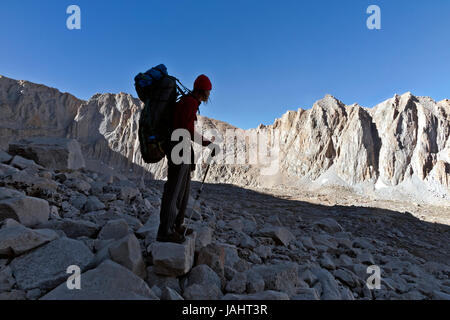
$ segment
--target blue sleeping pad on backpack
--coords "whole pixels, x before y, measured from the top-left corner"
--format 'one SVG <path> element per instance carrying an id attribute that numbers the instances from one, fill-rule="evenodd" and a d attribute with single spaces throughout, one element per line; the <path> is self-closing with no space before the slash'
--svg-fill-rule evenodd
<path id="1" fill-rule="evenodd" d="M 168 75 L 167 68 L 163 63 L 157 66 L 150 69 L 144 73 L 139 73 L 135 78 L 135 86 L 138 96 L 141 100 L 145 102 L 148 97 L 149 91 L 153 83 L 160 80 L 163 76 Z"/>

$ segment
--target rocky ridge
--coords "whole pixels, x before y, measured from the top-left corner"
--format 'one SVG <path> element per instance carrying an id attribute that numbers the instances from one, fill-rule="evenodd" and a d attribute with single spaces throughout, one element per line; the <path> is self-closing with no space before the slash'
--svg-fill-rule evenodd
<path id="1" fill-rule="evenodd" d="M 427 97 L 418 97 L 406 92 L 402 96 L 397 95 L 372 108 L 365 108 L 356 104 L 346 105 L 329 95 L 315 103 L 311 109 L 305 110 L 289 111 L 271 125 L 239 131 L 241 137 L 259 132 L 280 132 L 279 172 L 271 176 L 261 175 L 262 165 L 213 165 L 207 181 L 212 182 L 231 183 L 245 187 L 300 187 L 311 191 L 330 186 L 350 187 L 355 193 L 376 199 L 408 199 L 413 202 L 448 205 L 450 194 L 450 99 L 437 102 Z M 24 81 L 18 81 L 0 76 L 0 108 L 2 115 L 0 122 L 0 147 L 6 149 L 12 140 L 36 136 L 71 138 L 79 141 L 88 168 L 107 171 L 119 171 L 125 175 L 146 176 L 162 180 L 166 174 L 166 161 L 153 165 L 142 163 L 137 136 L 137 124 L 142 103 L 128 94 L 96 94 L 88 101 L 83 101 L 54 89 Z M 234 129 L 229 124 L 199 116 L 198 131 L 204 123 L 204 128 L 217 130 L 223 135 L 226 129 Z M 239 142 L 235 148 L 238 155 L 248 156 L 248 145 Z M 200 179 L 203 173 L 199 167 L 194 178 Z"/>

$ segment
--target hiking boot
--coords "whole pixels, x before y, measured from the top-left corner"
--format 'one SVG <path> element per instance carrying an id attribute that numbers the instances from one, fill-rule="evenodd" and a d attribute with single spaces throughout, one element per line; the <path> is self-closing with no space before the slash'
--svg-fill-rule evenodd
<path id="1" fill-rule="evenodd" d="M 175 226 L 175 231 L 182 235 L 184 235 L 186 229 L 186 235 L 188 235 L 192 234 L 194 230 L 190 228 L 186 228 L 185 226 L 177 226 L 176 228 Z"/>
<path id="2" fill-rule="evenodd" d="M 158 236 L 156 240 L 159 242 L 169 242 L 181 244 L 186 240 L 183 234 L 181 234 L 175 231 L 170 234 L 166 235 Z"/>

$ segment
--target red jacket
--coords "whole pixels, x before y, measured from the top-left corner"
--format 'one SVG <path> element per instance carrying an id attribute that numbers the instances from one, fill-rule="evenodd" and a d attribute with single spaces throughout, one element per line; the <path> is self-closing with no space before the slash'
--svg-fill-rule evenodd
<path id="1" fill-rule="evenodd" d="M 197 121 L 197 116 L 196 116 L 200 103 L 197 99 L 190 95 L 188 95 L 181 98 L 179 102 L 175 105 L 174 109 L 173 118 L 173 131 L 180 128 L 188 130 L 191 136 L 191 140 L 194 141 L 194 133 L 195 121 Z M 202 137 L 202 145 L 207 146 L 212 142 Z"/>

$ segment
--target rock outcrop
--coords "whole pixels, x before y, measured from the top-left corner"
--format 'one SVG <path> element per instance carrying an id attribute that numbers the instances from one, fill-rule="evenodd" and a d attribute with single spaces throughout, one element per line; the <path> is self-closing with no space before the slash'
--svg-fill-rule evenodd
<path id="1" fill-rule="evenodd" d="M 0 109 L 1 113 L 0 122 L 0 148 L 7 150 L 12 138 L 19 140 L 19 139 L 37 136 L 54 137 L 58 138 L 65 137 L 68 128 L 73 122 L 79 108 L 83 101 L 67 93 L 62 93 L 56 89 L 26 81 L 19 81 L 0 76 Z"/>
<path id="2" fill-rule="evenodd" d="M 19 155 L 29 159 L 33 160 L 38 164 L 47 168 L 64 170 L 68 169 L 75 170 L 85 167 L 85 162 L 78 141 L 74 139 L 38 137 L 34 137 L 21 140 L 17 142 L 13 142 L 9 144 L 9 153 L 13 155 Z"/>

